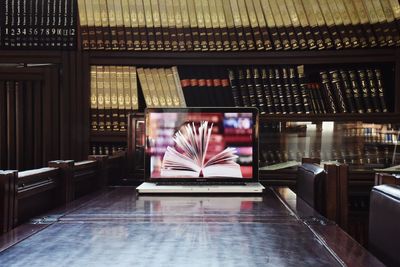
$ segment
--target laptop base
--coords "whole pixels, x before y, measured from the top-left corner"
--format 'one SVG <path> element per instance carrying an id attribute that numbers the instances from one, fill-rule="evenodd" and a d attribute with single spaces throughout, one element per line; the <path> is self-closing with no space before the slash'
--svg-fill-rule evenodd
<path id="1" fill-rule="evenodd" d="M 191 185 L 158 185 L 154 183 L 145 182 L 136 188 L 139 193 L 262 193 L 265 187 L 259 183 L 247 183 L 244 185 Z"/>

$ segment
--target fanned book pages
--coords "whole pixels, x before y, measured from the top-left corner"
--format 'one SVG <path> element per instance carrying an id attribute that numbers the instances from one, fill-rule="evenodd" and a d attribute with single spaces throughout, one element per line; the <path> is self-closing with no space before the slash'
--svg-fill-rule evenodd
<path id="1" fill-rule="evenodd" d="M 229 147 L 217 154 L 206 160 L 213 124 L 203 120 L 197 128 L 193 122 L 187 124 L 175 134 L 173 138 L 176 148 L 168 146 L 162 161 L 161 172 L 161 176 L 166 177 L 227 177 L 242 178 L 242 175 L 240 167 L 241 166 L 234 161 L 239 157 L 236 154 L 236 149 Z"/>

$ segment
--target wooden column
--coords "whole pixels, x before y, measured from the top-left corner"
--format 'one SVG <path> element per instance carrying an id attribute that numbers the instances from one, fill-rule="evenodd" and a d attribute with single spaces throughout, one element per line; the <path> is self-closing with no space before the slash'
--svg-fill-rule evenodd
<path id="1" fill-rule="evenodd" d="M 0 233 L 5 233 L 13 228 L 17 220 L 16 216 L 17 204 L 16 199 L 17 191 L 17 187 L 18 171 L 0 171 Z"/>
<path id="2" fill-rule="evenodd" d="M 102 188 L 108 185 L 108 178 L 110 174 L 109 171 L 109 167 L 108 162 L 109 156 L 105 155 L 91 155 L 87 158 L 90 160 L 94 160 L 97 161 L 98 165 L 98 174 L 99 178 L 97 179 L 98 183 L 98 188 Z"/>

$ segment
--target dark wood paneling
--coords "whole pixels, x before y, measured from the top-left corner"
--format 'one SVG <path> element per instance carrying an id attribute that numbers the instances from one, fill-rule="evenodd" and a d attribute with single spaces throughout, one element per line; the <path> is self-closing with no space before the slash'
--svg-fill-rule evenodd
<path id="1" fill-rule="evenodd" d="M 26 169 L 34 169 L 34 151 L 33 147 L 34 141 L 34 119 L 33 113 L 34 115 L 33 104 L 33 81 L 25 81 L 24 96 L 24 128 L 25 128 L 23 133 L 25 142 L 24 145 L 24 165 Z"/>
<path id="2" fill-rule="evenodd" d="M 8 158 L 7 169 L 16 169 L 16 112 L 15 89 L 15 82 L 13 81 L 6 82 L 7 94 L 7 121 L 8 119 L 7 128 L 7 132 L 8 154 Z"/>
<path id="3" fill-rule="evenodd" d="M 7 94 L 6 85 L 4 81 L 0 80 L 0 169 L 6 169 L 8 160 L 7 159 L 8 152 L 7 139 Z"/>
<path id="4" fill-rule="evenodd" d="M 23 99 L 24 91 L 24 81 L 16 81 L 15 84 L 16 106 L 16 169 L 20 170 L 24 168 L 24 136 L 25 126 L 24 111 L 23 113 L 24 107 L 24 103 Z"/>

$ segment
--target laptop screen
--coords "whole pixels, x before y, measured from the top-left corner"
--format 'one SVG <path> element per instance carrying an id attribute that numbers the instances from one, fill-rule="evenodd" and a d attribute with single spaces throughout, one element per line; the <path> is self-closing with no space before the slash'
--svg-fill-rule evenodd
<path id="1" fill-rule="evenodd" d="M 253 180 L 258 177 L 258 167 L 254 162 L 258 163 L 257 150 L 257 110 L 250 108 L 239 109 L 197 108 L 189 109 L 147 109 L 146 114 L 146 177 L 150 180 L 195 180 L 199 181 L 214 180 L 240 179 Z"/>

